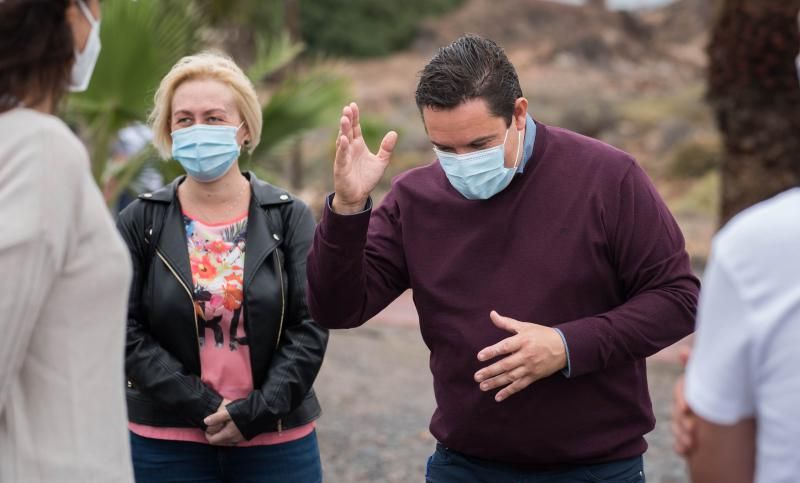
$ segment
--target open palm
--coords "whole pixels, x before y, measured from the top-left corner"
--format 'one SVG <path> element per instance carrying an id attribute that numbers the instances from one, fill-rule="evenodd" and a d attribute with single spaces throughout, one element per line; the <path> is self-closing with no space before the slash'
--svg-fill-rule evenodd
<path id="1" fill-rule="evenodd" d="M 370 194 L 382 177 L 388 164 L 397 140 L 397 132 L 391 131 L 386 134 L 381 143 L 378 153 L 374 155 L 368 148 L 362 135 L 359 120 L 359 108 L 354 102 L 343 108 L 337 145 L 336 156 L 334 166 L 334 186 L 335 194 L 333 202 L 333 209 L 338 213 L 353 213 L 363 210 Z"/>

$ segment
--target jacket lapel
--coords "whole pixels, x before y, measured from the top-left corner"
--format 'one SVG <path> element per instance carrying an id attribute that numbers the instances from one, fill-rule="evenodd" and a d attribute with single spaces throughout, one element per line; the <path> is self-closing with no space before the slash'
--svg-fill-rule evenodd
<path id="1" fill-rule="evenodd" d="M 185 229 L 182 213 L 177 197 L 174 197 L 167 209 L 167 212 L 158 242 L 158 250 L 175 271 L 184 284 L 191 290 L 193 289 L 192 275 L 189 259 Z"/>
<path id="2" fill-rule="evenodd" d="M 254 194 L 251 198 L 249 210 L 246 240 L 246 251 L 244 267 L 244 286 L 248 287 L 250 282 L 265 258 L 279 245 L 282 240 L 280 235 L 273 232 L 274 228 L 270 226 L 265 209 L 270 209 L 267 207 L 262 207 Z"/>

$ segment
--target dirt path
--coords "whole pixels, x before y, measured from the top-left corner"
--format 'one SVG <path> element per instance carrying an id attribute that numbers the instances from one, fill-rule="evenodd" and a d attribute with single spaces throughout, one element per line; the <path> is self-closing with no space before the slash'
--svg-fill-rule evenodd
<path id="1" fill-rule="evenodd" d="M 416 316 L 409 294 L 406 294 L 372 321 L 357 329 L 333 332 L 325 362 L 316 386 L 325 413 L 317 425 L 326 483 L 386 482 L 424 482 L 425 463 L 436 442 L 426 429 L 434 407 L 431 377 L 428 367 L 428 352 L 419 335 Z M 650 447 L 645 456 L 647 480 L 652 483 L 678 483 L 687 481 L 684 464 L 672 453 L 669 432 L 669 408 L 672 385 L 680 372 L 675 349 L 663 352 L 649 361 L 648 370 L 651 392 L 658 422 L 656 429 L 647 437 Z"/>

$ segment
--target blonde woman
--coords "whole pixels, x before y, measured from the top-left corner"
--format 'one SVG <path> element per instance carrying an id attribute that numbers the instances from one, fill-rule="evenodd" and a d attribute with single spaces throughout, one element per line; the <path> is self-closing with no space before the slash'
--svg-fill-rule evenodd
<path id="1" fill-rule="evenodd" d="M 155 144 L 163 157 L 176 159 L 187 172 L 161 190 L 143 194 L 120 214 L 118 226 L 131 252 L 134 270 L 128 317 L 126 367 L 128 382 L 127 396 L 134 470 L 138 482 L 195 481 L 262 481 L 321 482 L 321 469 L 314 425 L 321 411 L 311 386 L 320 368 L 328 336 L 309 316 L 305 298 L 305 261 L 315 225 L 307 206 L 284 190 L 240 171 L 238 161 L 241 150 L 252 151 L 259 142 L 262 126 L 261 110 L 253 86 L 231 59 L 217 54 L 205 53 L 181 59 L 160 83 L 151 120 Z"/>

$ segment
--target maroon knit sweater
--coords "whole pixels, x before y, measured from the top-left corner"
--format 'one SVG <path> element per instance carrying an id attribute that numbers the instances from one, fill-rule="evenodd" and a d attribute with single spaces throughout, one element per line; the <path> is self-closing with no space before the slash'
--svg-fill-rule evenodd
<path id="1" fill-rule="evenodd" d="M 692 332 L 699 284 L 692 272 L 680 229 L 645 173 L 630 156 L 601 142 L 561 129 L 538 124 L 533 156 L 505 190 L 487 201 L 467 200 L 451 187 L 438 162 L 399 175 L 379 208 L 351 216 L 337 215 L 327 208 L 319 225 L 308 261 L 309 307 L 315 320 L 327 328 L 352 328 L 367 321 L 408 288 L 412 288 L 424 342 L 428 345 L 437 407 L 430 424 L 431 433 L 446 447 L 472 456 L 535 469 L 611 461 L 643 454 L 647 446 L 643 436 L 655 427 L 646 378 L 645 358 Z M 572 376 L 555 373 L 500 403 L 480 390 L 472 375 L 485 364 L 476 359 L 477 351 L 508 336 L 489 321 L 491 309 L 511 318 L 560 328 L 567 342 Z M 400 387 L 395 397 L 407 396 Z"/>

